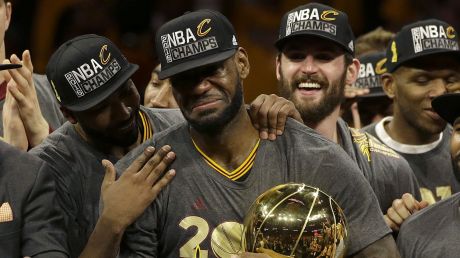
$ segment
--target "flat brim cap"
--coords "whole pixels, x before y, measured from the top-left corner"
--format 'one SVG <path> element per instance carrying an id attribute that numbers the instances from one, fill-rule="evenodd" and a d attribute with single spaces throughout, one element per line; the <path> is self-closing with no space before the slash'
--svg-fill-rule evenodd
<path id="1" fill-rule="evenodd" d="M 437 97 L 433 99 L 432 104 L 434 111 L 438 113 L 443 119 L 452 125 L 453 125 L 455 121 L 459 116 L 460 118 L 460 93 L 448 93 Z"/>
<path id="2" fill-rule="evenodd" d="M 354 55 L 354 34 L 348 21 L 348 17 L 346 13 L 335 9 L 329 6 L 317 3 L 310 3 L 298 7 L 284 14 L 281 20 L 278 39 L 275 43 L 276 48 L 281 51 L 286 41 L 295 37 L 308 35 L 318 37 L 329 40 L 336 43 L 343 48 L 349 53 Z"/>
<path id="3" fill-rule="evenodd" d="M 130 63 L 128 61 L 114 43 L 104 37 L 93 34 L 87 34 L 71 39 L 63 44 L 54 52 L 49 61 L 46 70 L 47 77 L 54 91 L 56 98 L 61 105 L 73 111 L 82 111 L 90 109 L 106 99 L 124 84 L 138 70 L 138 65 Z"/>
<path id="4" fill-rule="evenodd" d="M 386 55 L 384 51 L 362 56 L 358 58 L 360 62 L 360 68 L 358 73 L 358 77 L 354 85 L 355 87 L 363 89 L 369 89 L 369 94 L 364 95 L 360 96 L 361 98 L 376 97 L 386 96 L 384 91 L 382 85 L 381 75 L 385 73 L 387 70 L 385 65 L 386 61 Z"/>
<path id="5" fill-rule="evenodd" d="M 166 23 L 160 27 L 156 35 L 156 51 L 161 64 L 161 70 L 158 78 L 163 79 L 200 67 L 225 60 L 232 56 L 238 50 L 238 44 L 233 26 L 224 15 L 216 11 L 204 9 L 193 12 L 189 12 Z"/>
<path id="6" fill-rule="evenodd" d="M 409 24 L 403 27 L 395 36 L 388 46 L 386 51 L 387 61 L 386 65 L 389 72 L 393 72 L 402 65 L 417 58 L 438 54 L 449 53 L 455 55 L 460 55 L 458 40 L 459 40 L 458 35 L 454 27 L 445 22 L 435 19 L 429 19 Z"/>

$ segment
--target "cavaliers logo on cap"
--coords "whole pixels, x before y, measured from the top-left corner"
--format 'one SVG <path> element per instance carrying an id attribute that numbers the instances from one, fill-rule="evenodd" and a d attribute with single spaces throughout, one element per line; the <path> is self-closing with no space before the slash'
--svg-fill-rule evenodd
<path id="1" fill-rule="evenodd" d="M 103 45 L 101 48 L 99 55 L 100 60 L 101 64 L 105 65 L 109 62 L 111 57 L 111 53 L 109 51 L 108 55 L 106 54 L 108 51 L 108 47 L 107 45 Z"/>
<path id="2" fill-rule="evenodd" d="M 380 60 L 376 63 L 375 68 L 375 70 L 376 74 L 380 75 L 386 72 L 387 70 L 385 66 L 384 66 L 387 59 L 385 58 L 384 58 Z"/>
<path id="3" fill-rule="evenodd" d="M 201 37 L 202 37 L 207 35 L 211 29 L 211 27 L 210 27 L 203 31 L 203 26 L 209 24 L 211 21 L 211 19 L 207 19 L 209 18 L 205 19 L 198 24 L 197 29 L 197 35 Z"/>
<path id="4" fill-rule="evenodd" d="M 325 10 L 327 11 L 323 11 L 321 15 L 321 19 L 325 21 L 334 21 L 336 18 L 333 16 L 337 16 L 340 14 L 335 10 Z"/>
<path id="5" fill-rule="evenodd" d="M 446 32 L 447 36 L 449 39 L 453 39 L 455 36 L 455 31 L 453 27 L 452 26 L 448 26 L 450 27 L 447 27 Z"/>

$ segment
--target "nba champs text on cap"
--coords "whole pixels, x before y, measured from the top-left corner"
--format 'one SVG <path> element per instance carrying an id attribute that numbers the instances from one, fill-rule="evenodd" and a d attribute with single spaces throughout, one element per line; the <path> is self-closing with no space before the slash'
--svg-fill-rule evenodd
<path id="1" fill-rule="evenodd" d="M 57 99 L 61 105 L 73 111 L 81 111 L 86 110 L 96 105 L 104 100 L 124 84 L 134 73 L 138 69 L 138 65 L 132 64 L 125 58 L 115 44 L 105 37 L 91 34 L 76 37 L 62 44 L 58 49 L 51 57 L 46 69 L 46 73 Z"/>
<path id="2" fill-rule="evenodd" d="M 394 71 L 404 63 L 419 57 L 435 54 L 446 53 L 459 54 L 458 34 L 452 26 L 442 21 L 434 19 L 429 19 L 406 25 L 396 34 L 394 39 L 387 48 L 387 67 L 390 73 Z"/>
<path id="3" fill-rule="evenodd" d="M 189 12 L 168 22 L 160 27 L 156 35 L 156 51 L 161 63 L 161 70 L 159 74 L 159 79 L 164 79 L 189 70 L 206 65 L 222 61 L 232 56 L 236 51 L 238 47 L 234 29 L 232 25 L 225 16 L 216 11 L 210 10 L 200 10 L 193 12 Z"/>
<path id="4" fill-rule="evenodd" d="M 370 97 L 385 96 L 382 86 L 381 75 L 388 71 L 387 70 L 385 65 L 386 61 L 386 53 L 383 51 L 361 56 L 359 59 L 360 63 L 360 67 L 357 79 L 354 86 L 358 88 L 369 89 L 369 93 L 361 97 Z"/>
<path id="5" fill-rule="evenodd" d="M 280 50 L 281 50 L 286 40 L 292 37 L 303 35 L 310 35 L 319 37 L 333 41 L 344 48 L 348 52 L 354 56 L 354 35 L 348 21 L 348 16 L 343 12 L 336 10 L 329 6 L 317 3 L 310 3 L 298 7 L 288 12 L 282 17 L 280 27 L 278 40 L 275 42 L 275 46 Z"/>

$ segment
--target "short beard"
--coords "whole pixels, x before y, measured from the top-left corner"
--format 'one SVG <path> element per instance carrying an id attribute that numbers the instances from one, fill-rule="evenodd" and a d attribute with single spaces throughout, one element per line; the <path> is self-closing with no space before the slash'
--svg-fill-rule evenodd
<path id="1" fill-rule="evenodd" d="M 225 108 L 219 116 L 215 117 L 208 118 L 204 118 L 201 120 L 194 120 L 187 116 L 183 113 L 185 118 L 189 123 L 193 129 L 200 133 L 213 136 L 219 134 L 236 116 L 241 108 L 243 104 L 243 91 L 241 82 L 238 77 L 238 83 L 236 87 L 236 91 L 233 97 L 229 106 Z M 204 113 L 204 116 L 211 114 L 212 117 L 213 110 L 210 110 L 209 113 Z"/>
<path id="2" fill-rule="evenodd" d="M 293 92 L 297 87 L 297 82 L 295 81 L 290 85 L 286 85 L 288 84 L 283 75 L 280 71 L 280 79 L 278 82 L 278 89 L 281 96 L 292 101 L 299 112 L 300 113 L 305 124 L 312 125 L 316 125 L 332 113 L 344 100 L 344 92 L 346 76 L 346 71 L 344 71 L 340 79 L 337 83 L 330 85 L 326 90 L 325 94 L 318 104 L 314 106 L 304 105 L 304 103 L 300 103 L 296 100 L 293 99 Z"/>
<path id="3" fill-rule="evenodd" d="M 102 143 L 105 145 L 110 145 L 117 146 L 125 148 L 131 146 L 137 141 L 139 133 L 138 126 L 139 122 L 137 117 L 134 122 L 135 124 L 132 130 L 118 137 L 114 137 L 103 132 L 98 131 L 88 127 L 80 123 L 79 124 L 87 136 L 93 141 L 97 143 Z M 136 117 L 138 112 L 136 111 Z M 110 129 L 106 131 L 110 131 Z"/>

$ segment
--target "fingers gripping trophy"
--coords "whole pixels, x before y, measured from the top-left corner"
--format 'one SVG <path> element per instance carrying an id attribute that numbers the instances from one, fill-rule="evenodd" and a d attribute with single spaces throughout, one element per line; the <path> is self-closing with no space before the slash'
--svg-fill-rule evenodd
<path id="1" fill-rule="evenodd" d="M 244 220 L 244 226 L 242 244 L 247 252 L 259 252 L 263 250 L 271 250 L 266 252 L 273 257 L 344 257 L 346 252 L 347 234 L 347 225 L 343 211 L 331 197 L 317 188 L 302 184 L 289 183 L 277 186 L 260 195 L 252 205 Z"/>

